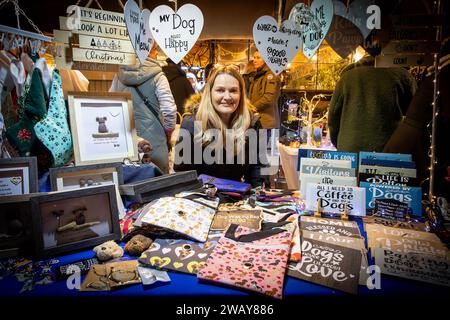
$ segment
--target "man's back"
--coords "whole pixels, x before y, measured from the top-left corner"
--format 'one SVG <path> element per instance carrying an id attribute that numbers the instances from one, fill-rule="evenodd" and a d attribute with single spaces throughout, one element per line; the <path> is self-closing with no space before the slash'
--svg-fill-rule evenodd
<path id="1" fill-rule="evenodd" d="M 369 58 L 343 72 L 334 92 L 329 111 L 329 125 L 332 142 L 339 150 L 352 152 L 365 151 L 381 151 L 405 113 L 414 93 L 416 87 L 414 79 L 404 68 L 373 68 L 373 58 Z"/>

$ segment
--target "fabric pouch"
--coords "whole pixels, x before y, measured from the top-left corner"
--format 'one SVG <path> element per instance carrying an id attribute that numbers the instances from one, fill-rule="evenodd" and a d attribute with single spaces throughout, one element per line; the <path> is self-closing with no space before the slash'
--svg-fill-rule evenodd
<path id="1" fill-rule="evenodd" d="M 197 275 L 199 279 L 206 280 L 242 288 L 254 291 L 280 299 L 282 298 L 284 278 L 289 254 L 294 227 L 293 223 L 285 221 L 280 223 L 268 223 L 264 224 L 262 231 L 256 232 L 250 229 L 233 224 L 228 229 L 224 237 L 221 238 L 206 262 L 205 266 L 201 269 Z"/>
<path id="2" fill-rule="evenodd" d="M 163 228 L 188 236 L 188 237 L 201 242 L 205 242 L 207 238 L 212 221 L 216 211 L 216 208 L 207 205 L 203 203 L 193 201 L 188 199 L 173 197 L 163 197 L 158 200 L 152 205 L 147 208 L 143 215 L 141 220 L 142 224 L 148 224 Z"/>
<path id="3" fill-rule="evenodd" d="M 8 141 L 16 148 L 21 156 L 29 155 L 36 140 L 36 135 L 34 129 L 34 125 L 45 116 L 46 112 L 47 113 L 45 95 L 40 70 L 36 69 L 32 72 L 30 87 L 26 95 L 24 102 L 24 108 L 23 113 L 19 121 L 15 124 L 7 129 L 6 133 Z"/>
<path id="4" fill-rule="evenodd" d="M 218 188 L 218 191 L 225 192 L 229 192 L 246 193 L 250 191 L 251 189 L 251 184 L 239 182 L 231 180 L 218 178 L 203 174 L 202 173 L 199 177 L 203 184 L 209 183 L 212 184 Z"/>
<path id="5" fill-rule="evenodd" d="M 56 69 L 54 69 L 52 77 L 52 82 L 50 91 L 49 106 L 47 116 L 43 119 L 35 124 L 34 128 L 37 138 L 51 151 L 55 166 L 62 166 L 68 162 L 72 155 L 72 140 L 67 119 L 67 111 L 64 100 L 61 79 Z"/>

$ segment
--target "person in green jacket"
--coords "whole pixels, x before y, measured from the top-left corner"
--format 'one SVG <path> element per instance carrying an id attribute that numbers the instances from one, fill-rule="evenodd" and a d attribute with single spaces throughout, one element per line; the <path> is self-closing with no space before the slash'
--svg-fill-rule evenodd
<path id="1" fill-rule="evenodd" d="M 255 51 L 253 58 L 253 64 L 256 70 L 256 71 L 252 73 L 249 79 L 248 97 L 254 107 L 261 117 L 262 128 L 267 129 L 279 128 L 279 121 L 278 100 L 280 93 L 280 82 L 277 76 L 274 75 L 264 61 L 258 51 Z"/>
<path id="2" fill-rule="evenodd" d="M 405 114 L 416 89 L 415 79 L 404 68 L 374 68 L 374 57 L 366 57 L 360 61 L 345 68 L 337 84 L 330 104 L 328 122 L 331 141 L 338 150 L 348 152 L 371 151 L 381 152 L 402 118 Z"/>

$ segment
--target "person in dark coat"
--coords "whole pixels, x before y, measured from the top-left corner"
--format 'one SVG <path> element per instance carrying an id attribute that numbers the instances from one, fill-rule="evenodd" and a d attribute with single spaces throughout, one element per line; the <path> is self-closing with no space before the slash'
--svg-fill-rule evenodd
<path id="1" fill-rule="evenodd" d="M 430 68 L 430 72 L 421 84 L 409 107 L 405 118 L 400 124 L 387 143 L 383 152 L 412 154 L 413 159 L 416 163 L 417 171 L 417 177 L 420 183 L 429 177 L 429 169 L 430 159 L 428 155 L 430 144 L 431 124 L 428 128 L 428 125 L 432 120 L 434 85 L 434 68 Z M 440 71 L 439 80 L 439 90 L 437 125 L 436 153 L 437 161 L 435 169 L 435 195 L 446 197 L 450 202 L 450 181 L 449 177 L 450 157 L 450 150 L 448 142 L 450 135 L 450 93 L 448 89 L 450 82 L 450 42 L 448 39 L 444 44 L 441 50 L 441 56 L 439 66 Z M 423 188 L 427 185 L 423 183 Z"/>
<path id="2" fill-rule="evenodd" d="M 186 76 L 186 73 L 182 70 L 180 66 L 176 64 L 169 58 L 165 61 L 167 62 L 167 66 L 163 66 L 162 68 L 169 82 L 170 88 L 176 104 L 177 108 L 177 112 L 182 115 L 184 112 L 184 105 L 186 101 L 191 95 L 195 93 L 193 88 Z"/>
<path id="3" fill-rule="evenodd" d="M 197 170 L 197 174 L 206 174 L 216 177 L 239 181 L 243 180 L 256 186 L 261 184 L 263 180 L 261 169 L 266 162 L 265 154 L 259 155 L 258 131 L 261 127 L 258 114 L 252 112 L 250 103 L 246 97 L 243 78 L 236 69 L 230 66 L 215 68 L 209 77 L 202 94 L 193 96 L 189 100 L 190 115 L 184 116 L 175 150 L 174 171 Z M 251 129 L 255 130 L 256 135 L 252 136 L 253 140 L 246 138 L 247 133 L 253 134 Z M 211 159 L 206 158 L 211 155 Z"/>
<path id="4" fill-rule="evenodd" d="M 278 99 L 280 95 L 280 91 L 281 85 L 278 77 L 274 75 L 263 59 L 258 51 L 256 51 L 253 56 L 253 63 L 255 70 L 248 78 L 249 83 L 248 96 L 252 104 L 261 117 L 261 124 L 264 129 L 270 129 L 279 128 L 280 124 L 278 105 Z"/>
<path id="5" fill-rule="evenodd" d="M 374 68 L 374 57 L 367 57 L 356 63 L 351 65 L 342 71 L 341 77 L 337 84 L 330 104 L 328 122 L 331 141 L 338 151 L 354 152 L 365 151 L 382 151 L 386 143 L 397 127 L 399 122 L 405 114 L 416 89 L 415 79 L 404 68 Z"/>

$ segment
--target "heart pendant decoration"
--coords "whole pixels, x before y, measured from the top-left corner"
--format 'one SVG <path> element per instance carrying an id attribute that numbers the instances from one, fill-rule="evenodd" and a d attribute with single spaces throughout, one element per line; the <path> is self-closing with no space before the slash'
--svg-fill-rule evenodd
<path id="1" fill-rule="evenodd" d="M 145 62 L 154 43 L 150 30 L 149 20 L 150 16 L 150 11 L 147 9 L 140 11 L 139 7 L 134 0 L 128 0 L 124 7 L 124 16 L 125 22 L 130 40 L 137 56 L 141 64 Z"/>
<path id="2" fill-rule="evenodd" d="M 253 35 L 255 44 L 265 62 L 275 75 L 279 75 L 286 67 L 288 63 L 292 61 L 298 52 L 302 47 L 302 34 L 300 30 L 296 29 L 293 22 L 289 20 L 284 21 L 280 29 L 276 20 L 271 16 L 262 16 L 255 21 L 253 28 Z"/>
<path id="3" fill-rule="evenodd" d="M 312 4 L 310 8 L 311 13 L 314 17 L 317 22 L 309 25 L 310 27 L 305 32 L 303 36 L 303 52 L 305 56 L 309 59 L 313 56 L 325 38 L 331 25 L 333 18 L 334 13 L 333 4 L 332 0 L 315 0 Z M 316 27 L 318 22 L 319 28 Z"/>
<path id="4" fill-rule="evenodd" d="M 192 4 L 186 4 L 180 7 L 175 14 L 172 8 L 166 5 L 160 5 L 153 10 L 150 16 L 150 24 L 153 37 L 160 47 L 169 58 L 176 63 L 180 62 L 189 52 L 196 42 L 202 32 L 204 21 L 202 12 L 198 7 Z"/>
<path id="5" fill-rule="evenodd" d="M 372 30 L 368 29 L 366 24 L 368 16 L 367 12 L 367 8 L 375 3 L 373 0 L 356 0 L 352 1 L 348 7 L 342 2 L 337 0 L 333 0 L 334 10 L 334 14 L 342 17 L 348 20 L 354 24 L 360 31 L 365 40 Z"/>

